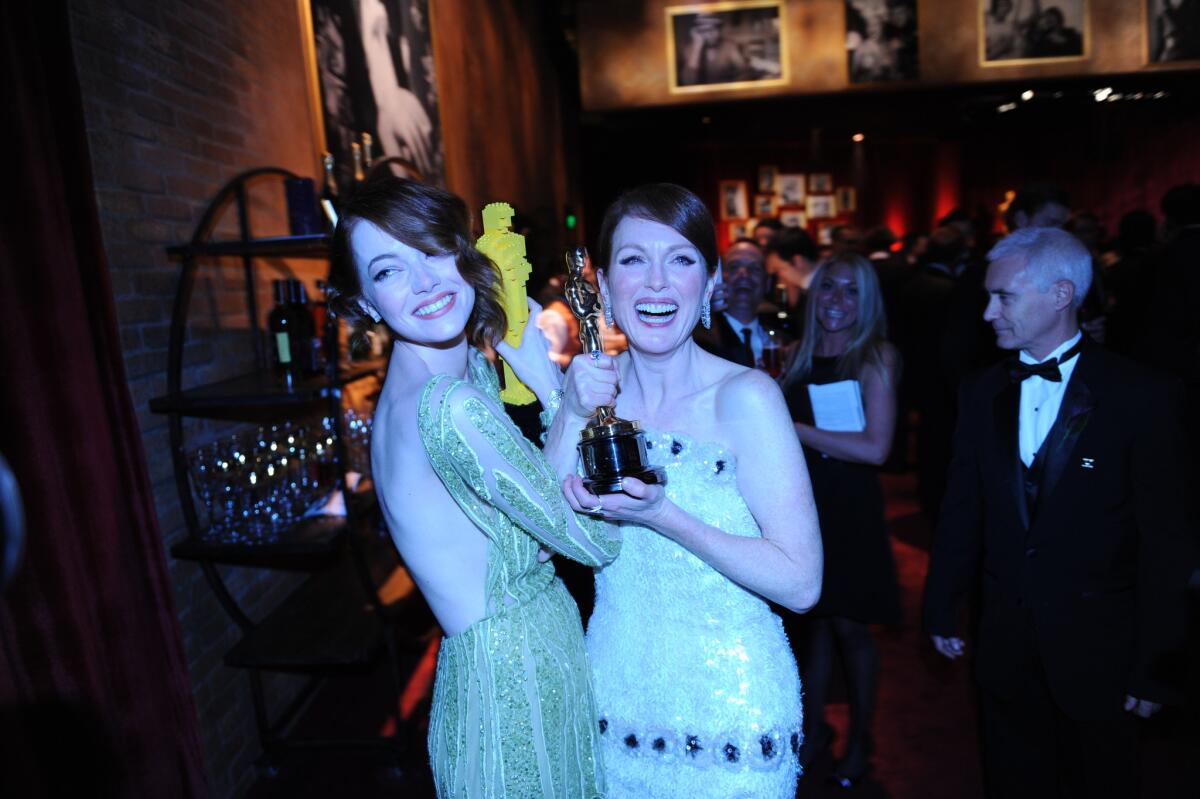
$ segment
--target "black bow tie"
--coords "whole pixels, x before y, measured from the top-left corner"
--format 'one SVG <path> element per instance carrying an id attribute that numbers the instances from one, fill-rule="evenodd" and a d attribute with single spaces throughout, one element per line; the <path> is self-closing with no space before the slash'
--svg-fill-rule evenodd
<path id="1" fill-rule="evenodd" d="M 1078 342 L 1058 358 L 1035 364 L 1028 364 L 1018 361 L 1010 365 L 1009 373 L 1012 383 L 1020 383 L 1030 377 L 1036 376 L 1052 382 L 1062 382 L 1062 376 L 1060 366 L 1078 355 L 1084 345 L 1082 336 Z"/>

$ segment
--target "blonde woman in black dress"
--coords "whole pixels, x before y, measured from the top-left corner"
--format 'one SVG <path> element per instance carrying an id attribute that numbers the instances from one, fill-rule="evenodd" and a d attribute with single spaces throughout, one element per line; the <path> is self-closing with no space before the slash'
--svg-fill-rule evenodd
<path id="1" fill-rule="evenodd" d="M 879 663 L 878 653 L 868 625 L 877 623 L 892 624 L 899 622 L 900 610 L 895 568 L 885 526 L 883 498 L 877 471 L 889 454 L 895 424 L 900 358 L 894 347 L 885 340 L 886 323 L 879 283 L 871 264 L 861 256 L 850 254 L 832 257 L 821 264 L 810 282 L 803 334 L 780 381 L 808 463 L 825 551 L 825 576 L 823 596 L 801 626 L 801 672 L 805 687 L 805 735 L 800 757 L 805 768 L 831 742 L 832 732 L 824 720 L 824 707 L 836 648 L 840 650 L 845 667 L 850 706 L 850 730 L 845 753 L 835 769 L 834 780 L 849 788 L 867 772 Z M 835 432 L 815 427 L 808 386 L 854 379 L 859 383 L 866 425 L 862 432 Z"/>

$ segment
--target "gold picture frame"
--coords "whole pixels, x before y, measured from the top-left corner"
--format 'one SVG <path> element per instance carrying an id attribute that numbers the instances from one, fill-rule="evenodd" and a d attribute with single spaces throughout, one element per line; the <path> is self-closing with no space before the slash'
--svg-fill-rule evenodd
<path id="1" fill-rule="evenodd" d="M 1067 63 L 1091 59 L 1092 37 L 1090 0 L 1058 0 L 1060 5 L 1064 2 L 1079 2 L 1082 31 L 1082 52 L 1077 55 L 1042 57 L 1027 57 L 987 59 L 986 15 L 988 6 L 992 4 L 993 0 L 977 0 L 977 15 L 978 62 L 981 67 L 990 68 L 1037 64 Z M 1055 6 L 1061 15 L 1063 10 Z"/>
<path id="2" fill-rule="evenodd" d="M 719 219 L 724 220 L 746 219 L 750 217 L 749 199 L 746 181 L 742 180 L 720 180 L 719 185 Z"/>
<path id="3" fill-rule="evenodd" d="M 773 194 L 756 194 L 754 197 L 753 215 L 758 218 L 769 218 L 777 216 L 778 212 L 778 198 Z"/>
<path id="4" fill-rule="evenodd" d="M 807 199 L 806 216 L 808 220 L 829 219 L 836 218 L 838 211 L 836 198 L 832 195 L 812 195 L 810 194 Z"/>
<path id="5" fill-rule="evenodd" d="M 804 207 L 807 195 L 807 176 L 803 173 L 782 173 L 777 176 L 778 192 L 781 206 Z"/>
<path id="6" fill-rule="evenodd" d="M 786 227 L 806 228 L 808 223 L 806 212 L 802 210 L 783 210 L 779 216 L 780 222 Z"/>
<path id="7" fill-rule="evenodd" d="M 670 94 L 694 94 L 788 85 L 789 79 L 786 14 L 785 0 L 750 0 L 746 2 L 715 2 L 666 7 L 664 33 Z M 676 43 L 676 37 L 690 24 L 690 33 L 695 33 L 698 21 L 711 33 L 713 23 L 717 24 L 716 40 L 712 46 L 721 47 L 720 27 L 737 23 L 738 29 L 725 44 L 736 38 L 744 41 L 731 43 L 739 53 L 735 73 L 731 80 L 709 79 L 702 75 L 681 77 L 681 72 L 688 72 L 688 65 L 680 59 L 687 57 L 686 48 Z M 759 77 L 745 78 L 739 75 L 761 73 Z M 757 38 L 770 33 L 773 41 Z M 697 15 L 717 19 L 696 20 Z"/>
<path id="8" fill-rule="evenodd" d="M 837 188 L 835 193 L 836 199 L 836 210 L 839 215 L 842 214 L 853 213 L 857 211 L 857 195 L 855 187 L 843 186 Z"/>
<path id="9" fill-rule="evenodd" d="M 376 101 L 374 117 L 361 113 L 362 103 L 326 101 L 324 94 L 330 88 L 321 84 L 333 74 L 337 93 L 351 97 L 374 91 L 365 74 L 348 67 L 352 54 L 361 62 L 365 57 L 362 43 L 345 35 L 346 22 L 327 0 L 296 0 L 306 83 L 306 91 L 317 175 L 321 174 L 322 153 L 329 151 L 335 157 L 335 180 L 343 187 L 350 185 L 355 173 L 352 143 L 365 147 L 369 136 L 372 144 L 371 165 L 418 180 L 445 185 L 445 156 L 444 133 L 440 118 L 440 85 L 437 70 L 431 75 L 409 76 L 409 83 L 401 84 L 396 74 L 397 91 L 412 95 L 429 125 L 423 133 L 418 127 L 416 135 L 423 136 L 422 145 L 415 148 L 401 142 L 399 148 L 393 145 L 399 137 L 393 135 L 391 145 L 379 136 L 381 116 L 386 112 L 391 122 L 399 115 L 411 115 L 404 105 L 396 104 L 382 106 Z M 433 52 L 432 32 L 436 0 L 418 0 L 425 24 L 413 28 L 408 35 L 407 44 L 417 50 Z M 342 57 L 322 59 L 322 41 L 326 48 L 336 45 Z M 337 109 L 338 115 L 329 117 L 330 109 Z M 327 126 L 332 118 L 334 122 L 332 130 Z M 340 34 L 331 36 L 330 28 Z M 393 63 L 389 54 L 387 65 Z"/>
<path id="10" fill-rule="evenodd" d="M 1173 68 L 1196 68 L 1200 63 L 1200 53 L 1193 57 L 1156 60 L 1152 57 L 1151 50 L 1154 44 L 1152 40 L 1154 20 L 1151 15 L 1157 10 L 1153 7 L 1156 3 L 1161 4 L 1163 0 L 1141 0 L 1143 6 L 1142 53 L 1143 65 L 1148 68 L 1169 70 Z M 1200 13 L 1200 9 L 1195 9 L 1193 13 Z"/>
<path id="11" fill-rule="evenodd" d="M 764 194 L 776 193 L 777 188 L 777 182 L 779 174 L 779 170 L 777 166 L 771 165 L 761 165 L 758 167 L 757 180 L 757 192 Z"/>

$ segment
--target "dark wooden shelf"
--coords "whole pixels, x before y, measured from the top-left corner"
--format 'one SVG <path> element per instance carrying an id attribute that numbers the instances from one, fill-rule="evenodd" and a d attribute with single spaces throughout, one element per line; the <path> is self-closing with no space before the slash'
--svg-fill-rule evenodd
<path id="1" fill-rule="evenodd" d="M 170 256 L 180 258 L 190 256 L 232 256 L 326 258 L 330 255 L 331 236 L 327 234 L 313 234 L 315 235 L 268 237 L 252 239 L 247 241 L 237 240 L 195 242 L 168 247 L 167 251 Z"/>
<path id="2" fill-rule="evenodd" d="M 328 567 L 340 559 L 343 542 L 349 529 L 346 516 L 313 516 L 301 520 L 269 542 L 255 543 L 203 537 L 190 537 L 172 546 L 170 552 L 173 557 L 183 560 L 208 562 L 225 565 L 300 571 L 313 571 Z M 366 535 L 364 525 L 373 523 L 376 519 L 377 500 L 371 483 L 365 482 L 358 491 L 348 496 L 361 535 Z"/>
<path id="3" fill-rule="evenodd" d="M 224 659 L 228 666 L 298 673 L 325 673 L 359 669 L 370 665 L 383 650 L 386 627 L 364 596 L 362 584 L 351 568 L 340 568 L 311 576 L 278 607 L 228 651 Z"/>
<path id="4" fill-rule="evenodd" d="M 278 376 L 268 371 L 258 371 L 252 373 L 150 399 L 149 408 L 156 413 L 179 413 L 186 416 L 229 419 L 255 419 L 269 412 L 292 406 L 301 406 L 318 402 L 330 396 L 331 385 L 325 374 L 296 378 L 290 387 L 284 385 Z M 340 387 L 377 373 L 385 366 L 385 359 L 374 359 L 367 361 L 353 362 L 339 373 L 332 387 Z"/>

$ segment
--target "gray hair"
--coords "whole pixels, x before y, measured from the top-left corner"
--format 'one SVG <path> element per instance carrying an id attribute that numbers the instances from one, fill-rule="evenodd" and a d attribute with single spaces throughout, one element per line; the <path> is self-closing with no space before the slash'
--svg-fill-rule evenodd
<path id="1" fill-rule="evenodd" d="M 1093 280 L 1092 257 L 1088 249 L 1073 235 L 1061 229 L 1046 227 L 1033 227 L 1016 230 L 1000 241 L 989 252 L 986 259 L 990 262 L 1011 258 L 1021 258 L 1028 277 L 1043 294 L 1056 282 L 1062 280 L 1070 282 L 1074 288 L 1072 308 L 1077 310 L 1083 303 Z"/>

